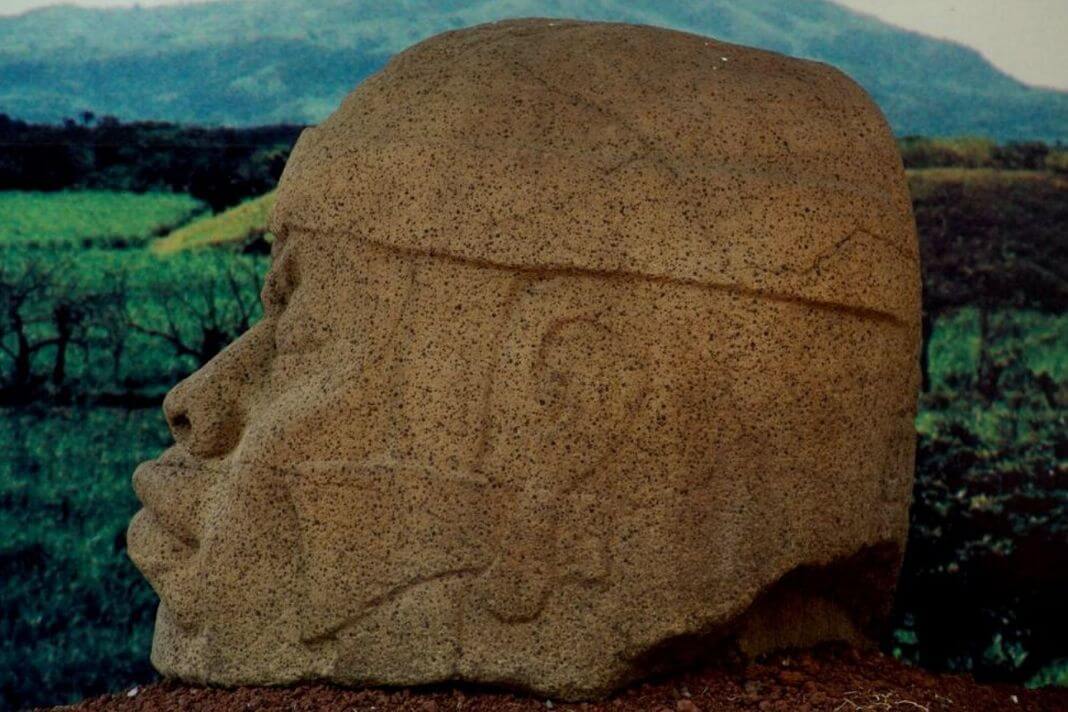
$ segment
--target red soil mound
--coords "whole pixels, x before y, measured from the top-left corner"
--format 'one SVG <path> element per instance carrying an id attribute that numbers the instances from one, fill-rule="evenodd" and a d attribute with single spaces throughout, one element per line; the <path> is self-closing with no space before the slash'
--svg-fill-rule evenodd
<path id="1" fill-rule="evenodd" d="M 215 689 L 165 682 L 85 701 L 66 710 L 166 711 L 358 710 L 436 712 L 504 710 L 544 710 L 702 712 L 753 710 L 864 712 L 1007 711 L 1024 710 L 1068 712 L 1068 689 L 1029 690 L 1015 686 L 980 685 L 967 676 L 939 675 L 912 668 L 883 655 L 827 645 L 813 651 L 775 655 L 747 666 L 713 667 L 633 687 L 601 703 L 565 704 L 498 691 L 450 687 L 394 690 L 372 689 L 344 689 L 314 683 L 288 688 L 259 688 Z"/>

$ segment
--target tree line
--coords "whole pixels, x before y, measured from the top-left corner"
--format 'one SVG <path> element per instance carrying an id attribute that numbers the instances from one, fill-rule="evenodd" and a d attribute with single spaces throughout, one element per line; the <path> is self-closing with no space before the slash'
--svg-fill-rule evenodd
<path id="1" fill-rule="evenodd" d="M 102 189 L 140 192 L 160 190 L 192 194 L 218 212 L 247 198 L 269 192 L 277 183 L 289 153 L 303 127 L 291 125 L 268 126 L 244 129 L 183 126 L 161 122 L 123 123 L 112 117 L 98 118 L 88 111 L 77 120 L 69 119 L 62 125 L 29 124 L 0 113 L 0 190 L 51 191 L 66 189 Z"/>
<path id="2" fill-rule="evenodd" d="M 1041 141 L 1019 141 L 1000 144 L 990 139 L 980 137 L 934 138 L 919 136 L 908 136 L 898 139 L 898 145 L 905 167 L 910 169 L 929 168 L 987 168 L 1005 170 L 1051 171 L 1055 173 L 1068 174 L 1068 147 L 1058 143 L 1052 145 Z"/>

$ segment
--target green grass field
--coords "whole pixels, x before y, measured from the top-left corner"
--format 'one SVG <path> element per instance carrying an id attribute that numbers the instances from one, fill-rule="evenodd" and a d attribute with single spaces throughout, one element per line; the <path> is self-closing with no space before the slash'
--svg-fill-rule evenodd
<path id="1" fill-rule="evenodd" d="M 138 506 L 129 481 L 137 462 L 156 455 L 170 438 L 159 409 L 84 408 L 50 409 L 0 409 L 0 564 L 0 709 L 16 709 L 24 705 L 71 702 L 89 693 L 112 690 L 134 681 L 153 678 L 148 658 L 156 596 L 125 556 L 125 526 Z"/>
<path id="2" fill-rule="evenodd" d="M 0 191 L 0 395 L 32 390 L 36 401 L 0 409 L 0 709 L 66 702 L 154 676 L 148 657 L 156 597 L 125 555 L 125 528 L 137 505 L 129 479 L 138 462 L 156 455 L 171 440 L 157 402 L 162 394 L 258 315 L 258 289 L 268 259 L 213 249 L 159 256 L 146 248 L 150 239 L 201 214 L 205 206 L 186 195 L 89 192 L 44 194 Z M 69 325 L 72 344 L 65 360 L 63 383 L 54 383 L 56 348 L 48 345 L 33 351 L 31 380 L 23 385 L 10 381 L 19 339 L 7 311 L 22 292 L 31 294 L 18 311 L 29 344 L 51 344 L 60 323 Z M 58 404 L 105 398 L 119 406 Z"/>
<path id="3" fill-rule="evenodd" d="M 51 193 L 12 191 L 0 191 L 0 245 L 16 245 L 54 247 L 137 246 L 188 222 L 205 210 L 204 204 L 187 195 L 170 193 L 128 193 L 104 191 L 66 191 Z"/>

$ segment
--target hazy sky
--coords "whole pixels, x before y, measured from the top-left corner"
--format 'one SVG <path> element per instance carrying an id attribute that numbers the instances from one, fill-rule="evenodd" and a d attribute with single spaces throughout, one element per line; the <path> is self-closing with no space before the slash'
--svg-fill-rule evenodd
<path id="1" fill-rule="evenodd" d="M 871 14 L 896 25 L 938 37 L 948 38 L 977 49 L 1003 71 L 1031 84 L 1068 89 L 1068 0 L 836 0 L 840 4 Z M 0 14 L 12 14 L 36 7 L 58 4 L 56 0 L 0 0 Z M 103 7 L 129 6 L 135 4 L 130 0 L 74 0 L 74 4 Z M 138 4 L 145 6 L 207 0 L 139 0 Z"/>
<path id="2" fill-rule="evenodd" d="M 979 50 L 993 64 L 1009 74 L 1031 84 L 1068 89 L 1068 0 L 835 0 L 839 4 L 873 15 L 896 25 L 934 36 L 951 39 Z"/>

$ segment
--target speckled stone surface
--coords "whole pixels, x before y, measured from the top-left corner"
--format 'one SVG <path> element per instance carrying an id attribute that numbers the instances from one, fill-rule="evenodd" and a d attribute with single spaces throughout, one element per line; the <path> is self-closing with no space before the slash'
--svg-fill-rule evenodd
<path id="1" fill-rule="evenodd" d="M 556 698 L 594 698 L 640 676 L 729 645 L 750 653 L 837 637 L 863 642 L 887 611 L 905 540 L 912 473 L 920 298 L 917 243 L 901 161 L 885 121 L 861 88 L 828 66 L 651 27 L 525 19 L 445 33 L 412 47 L 353 92 L 331 118 L 302 134 L 283 175 L 273 218 L 274 262 L 264 290 L 265 319 L 168 395 L 164 407 L 177 444 L 133 476 L 143 508 L 130 525 L 130 553 L 162 598 L 151 658 L 163 674 L 194 682 L 270 684 L 317 678 L 345 684 L 411 684 L 461 680 L 520 687 Z"/>

